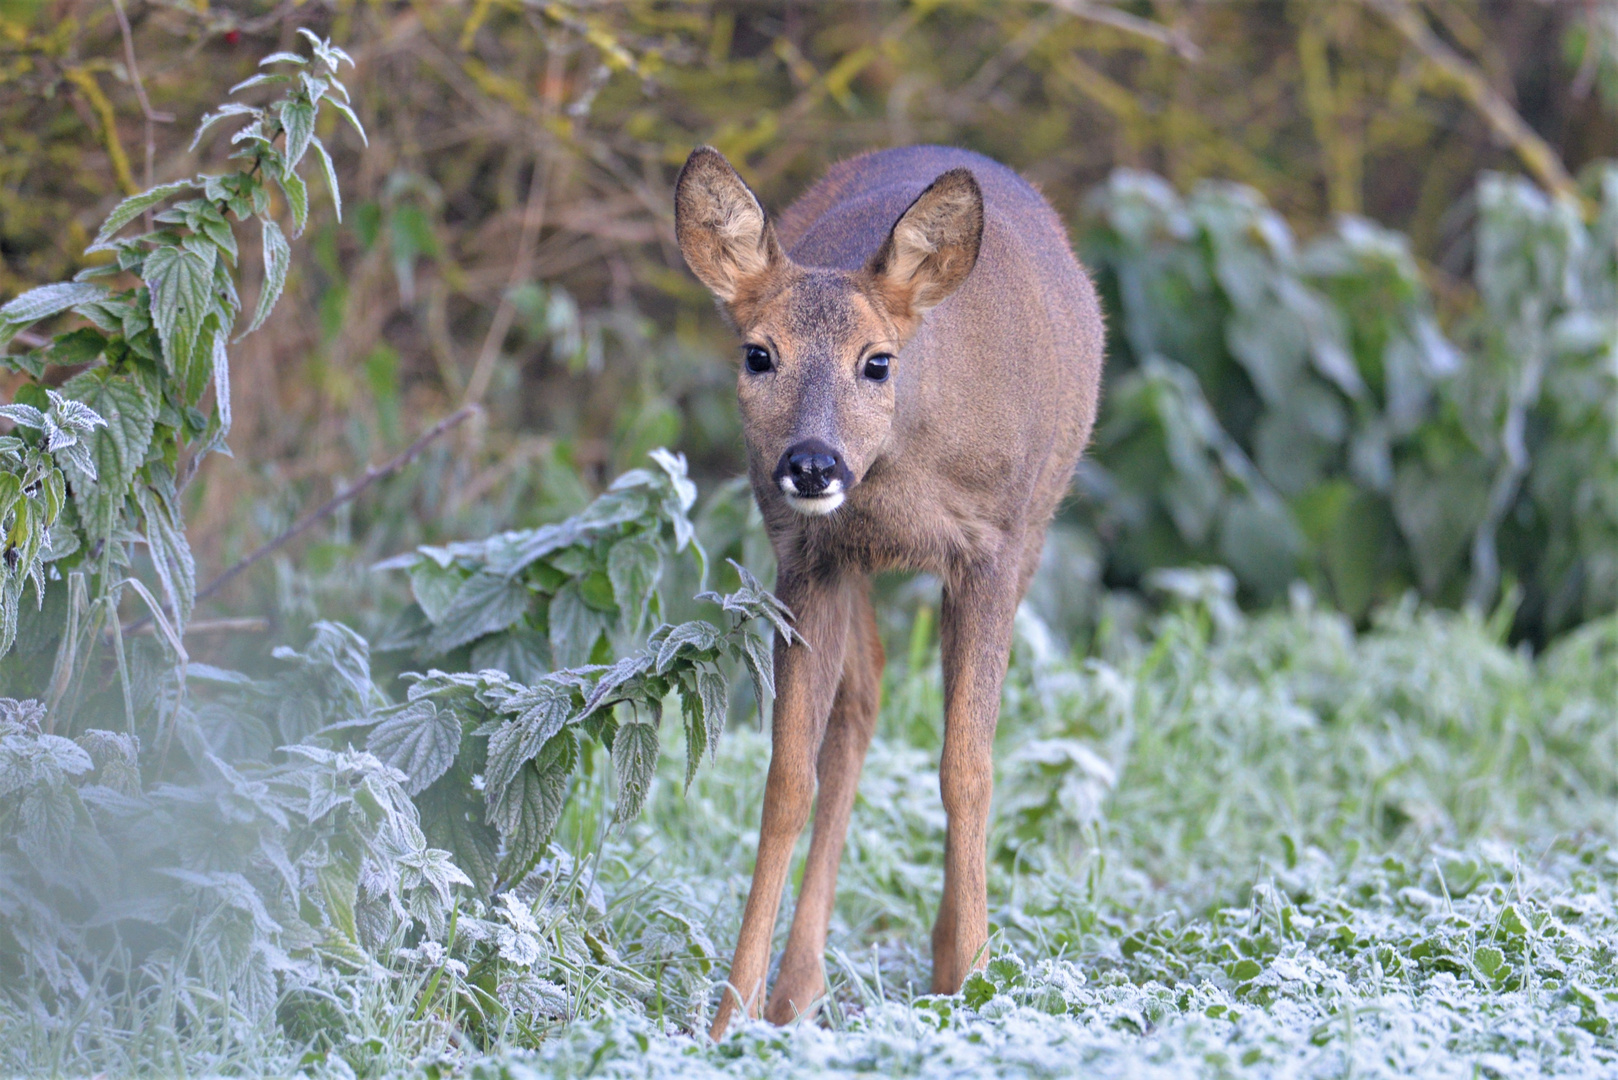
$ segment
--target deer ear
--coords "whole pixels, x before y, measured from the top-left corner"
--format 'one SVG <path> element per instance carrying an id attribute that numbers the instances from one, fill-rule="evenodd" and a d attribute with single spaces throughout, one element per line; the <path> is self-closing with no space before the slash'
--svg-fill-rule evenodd
<path id="1" fill-rule="evenodd" d="M 721 153 L 706 145 L 692 152 L 678 177 L 675 194 L 675 219 L 677 240 L 684 259 L 695 275 L 725 304 L 733 303 L 749 281 L 759 277 L 786 262 L 771 225 L 759 201 Z"/>
<path id="2" fill-rule="evenodd" d="M 975 265 L 979 253 L 984 225 L 983 197 L 979 185 L 967 168 L 957 168 L 940 175 L 897 220 L 883 246 L 873 255 L 866 269 L 894 312 L 918 316 L 943 301 L 962 284 Z"/>

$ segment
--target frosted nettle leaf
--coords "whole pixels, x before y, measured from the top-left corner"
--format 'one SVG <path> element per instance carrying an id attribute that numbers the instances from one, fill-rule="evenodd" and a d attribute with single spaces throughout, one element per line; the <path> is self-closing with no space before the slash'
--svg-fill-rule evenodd
<path id="1" fill-rule="evenodd" d="M 572 668 L 587 663 L 596 643 L 609 626 L 608 616 L 592 608 L 585 602 L 576 583 L 569 582 L 554 595 L 549 606 L 549 633 L 554 662 L 561 667 Z"/>
<path id="2" fill-rule="evenodd" d="M 111 250 L 114 246 L 110 241 L 113 235 L 148 209 L 181 192 L 195 189 L 197 185 L 193 180 L 183 180 L 155 187 L 127 198 L 118 204 L 105 220 L 93 243 L 86 249 L 85 254 L 103 250 Z"/>
<path id="3" fill-rule="evenodd" d="M 357 116 L 349 105 L 334 98 L 327 98 L 326 101 L 343 116 L 345 117 L 361 138 L 364 145 L 368 147 L 368 138 L 360 121 Z"/>
<path id="4" fill-rule="evenodd" d="M 279 73 L 258 73 L 242 81 L 229 89 L 228 94 L 233 95 L 239 91 L 257 86 L 287 83 L 293 81 L 290 75 Z"/>
<path id="5" fill-rule="evenodd" d="M 728 708 L 728 687 L 725 678 L 716 670 L 705 668 L 697 674 L 697 688 L 703 712 L 704 727 L 706 734 L 706 748 L 711 758 L 716 756 L 719 738 L 723 732 Z"/>
<path id="6" fill-rule="evenodd" d="M 14 403 L 0 407 L 0 417 L 12 420 L 15 424 L 35 429 L 44 429 L 46 422 L 45 414 L 34 406 L 21 403 Z"/>
<path id="7" fill-rule="evenodd" d="M 732 650 L 746 665 L 754 687 L 757 704 L 761 711 L 766 700 L 774 695 L 773 668 L 773 656 L 770 648 L 760 636 L 749 631 L 739 633 L 739 642 L 733 643 Z"/>
<path id="8" fill-rule="evenodd" d="M 640 652 L 620 659 L 603 671 L 588 695 L 579 715 L 586 716 L 598 711 L 615 693 L 636 677 L 645 674 L 651 666 L 651 657 L 648 653 Z"/>
<path id="9" fill-rule="evenodd" d="M 110 534 L 119 517 L 133 477 L 146 458 L 158 412 L 156 402 L 135 372 L 123 373 L 104 368 L 86 372 L 64 384 L 63 393 L 85 404 L 108 422 L 105 429 L 96 431 L 91 444 L 93 472 L 68 459 L 62 462 L 84 525 L 94 535 Z"/>
<path id="10" fill-rule="evenodd" d="M 607 571 L 624 628 L 632 635 L 639 635 L 662 571 L 662 555 L 655 538 L 646 534 L 638 534 L 619 541 L 610 550 L 607 563 Z"/>
<path id="11" fill-rule="evenodd" d="M 268 55 L 259 61 L 258 66 L 263 67 L 277 63 L 290 63 L 305 67 L 308 63 L 307 59 L 296 53 L 285 51 L 279 51 Z"/>
<path id="12" fill-rule="evenodd" d="M 620 726 L 613 740 L 612 754 L 617 781 L 618 793 L 615 820 L 618 824 L 623 824 L 637 816 L 650 789 L 658 758 L 660 746 L 657 730 L 653 725 L 641 722 L 630 722 Z"/>
<path id="13" fill-rule="evenodd" d="M 319 160 L 332 201 L 336 221 L 342 223 L 342 205 L 339 183 L 332 160 L 324 144 L 317 136 L 313 136 L 310 143 Z"/>
<path id="14" fill-rule="evenodd" d="M 251 333 L 259 327 L 270 313 L 284 288 L 290 264 L 290 249 L 284 234 L 276 222 L 267 218 L 262 221 L 265 276 L 252 321 L 244 335 Z"/>
<path id="15" fill-rule="evenodd" d="M 150 288 L 152 321 L 162 344 L 166 364 L 171 372 L 181 372 L 185 370 L 203 320 L 212 307 L 211 281 L 218 249 L 211 243 L 187 243 L 180 246 L 161 246 L 147 255 L 142 274 Z"/>
<path id="16" fill-rule="evenodd" d="M 425 603 L 421 604 L 435 624 L 427 644 L 428 653 L 442 654 L 490 633 L 507 629 L 523 617 L 527 609 L 531 594 L 523 582 L 484 572 L 480 572 L 460 582 L 448 602 L 441 607 L 435 618 Z M 413 584 L 417 575 L 412 573 Z"/>
<path id="17" fill-rule="evenodd" d="M 241 103 L 224 103 L 216 111 L 204 115 L 200 121 L 189 150 L 195 150 L 207 130 L 220 121 L 235 116 L 247 115 L 261 117 L 261 110 Z M 210 191 L 207 197 L 223 199 L 222 195 L 216 196 Z"/>
<path id="18" fill-rule="evenodd" d="M 144 484 L 137 485 L 135 494 L 146 528 L 145 540 L 163 591 L 175 618 L 177 631 L 182 634 L 194 607 L 196 588 L 196 568 L 170 478 L 168 485 L 169 491 L 161 493 Z"/>
<path id="19" fill-rule="evenodd" d="M 694 620 L 679 625 L 671 629 L 658 647 L 655 671 L 660 674 L 665 673 L 678 655 L 684 652 L 704 653 L 712 649 L 718 644 L 720 633 L 718 629 L 706 621 Z"/>
<path id="20" fill-rule="evenodd" d="M 507 786 L 521 764 L 537 756 L 546 743 L 561 730 L 573 711 L 573 693 L 570 688 L 551 682 L 543 682 L 512 697 L 504 708 L 517 713 L 516 717 L 503 723 L 490 737 L 485 778 L 487 789 L 497 792 Z"/>
<path id="21" fill-rule="evenodd" d="M 491 822 L 499 829 L 506 846 L 505 868 L 524 869 L 542 850 L 560 818 L 565 799 L 567 777 L 572 764 L 556 760 L 543 769 L 539 762 L 524 762 L 490 814 Z M 565 733 L 559 737 L 571 742 L 571 735 Z"/>
<path id="22" fill-rule="evenodd" d="M 76 817 L 76 799 L 67 789 L 54 786 L 37 786 L 24 797 L 20 810 L 20 829 L 17 834 L 17 844 L 36 865 L 46 865 L 61 860 L 70 849 Z"/>
<path id="23" fill-rule="evenodd" d="M 66 282 L 35 288 L 16 297 L 0 308 L 0 346 L 4 346 L 24 327 L 45 318 L 68 310 L 76 305 L 100 300 L 108 294 L 105 287 L 89 282 Z"/>
<path id="24" fill-rule="evenodd" d="M 413 796 L 421 793 L 452 766 L 460 749 L 462 727 L 460 717 L 452 708 L 441 709 L 430 697 L 417 700 L 384 721 L 370 735 L 367 746 L 383 763 L 398 769 L 406 775 L 405 789 Z"/>
<path id="25" fill-rule="evenodd" d="M 290 173 L 299 164 L 314 134 L 315 118 L 315 108 L 312 103 L 294 98 L 283 103 L 280 107 L 281 123 L 286 134 L 284 173 Z"/>

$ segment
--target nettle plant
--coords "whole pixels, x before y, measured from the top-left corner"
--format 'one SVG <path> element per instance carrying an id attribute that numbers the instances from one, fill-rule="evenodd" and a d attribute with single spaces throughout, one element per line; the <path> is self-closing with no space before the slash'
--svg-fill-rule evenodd
<path id="1" fill-rule="evenodd" d="M 16 428 L 0 441 L 0 524 L 6 532 L 0 570 L 0 653 L 55 654 L 47 687 L 14 662 L 5 690 L 46 694 L 53 714 L 78 700 L 77 686 L 90 670 L 96 644 L 109 632 L 128 703 L 128 674 L 118 612 L 126 587 L 140 595 L 176 660 L 184 660 L 183 635 L 196 597 L 195 568 L 181 516 L 180 495 L 207 453 L 222 449 L 231 424 L 228 345 L 239 317 L 237 226 L 256 218 L 261 232 L 264 278 L 246 333 L 260 327 L 282 293 L 290 262 L 289 238 L 277 219 L 271 185 L 282 194 L 294 237 L 308 222 L 309 191 L 300 169 L 317 158 L 340 217 L 340 196 L 331 157 L 314 130 L 322 107 L 336 109 L 365 137 L 336 73 L 348 54 L 304 29 L 313 56 L 277 52 L 260 63 L 271 68 L 234 87 L 232 93 L 266 85 L 285 86 L 284 97 L 265 107 L 230 102 L 202 119 L 196 139 L 221 120 L 244 117 L 246 124 L 232 136 L 237 171 L 167 183 L 126 199 L 107 218 L 87 253 L 111 253 L 111 260 L 80 272 L 73 281 L 36 288 L 0 307 L 0 350 L 37 322 L 71 315 L 77 325 L 22 353 L 0 352 L 0 365 L 29 377 L 2 413 Z M 44 606 L 47 580 L 68 583 L 64 619 L 18 619 L 24 581 L 34 582 L 35 611 Z M 132 574 L 131 546 L 141 542 L 147 549 L 163 602 Z M 48 367 L 89 365 L 52 390 L 43 383 Z M 148 229 L 135 236 L 118 235 L 144 215 Z"/>
<path id="2" fill-rule="evenodd" d="M 582 513 L 559 524 L 501 534 L 482 541 L 423 548 L 379 565 L 409 571 L 415 600 L 384 646 L 413 649 L 420 659 L 469 658 L 471 671 L 411 673 L 407 701 L 327 730 L 354 738 L 367 728 L 365 748 L 405 774 L 431 842 L 448 849 L 484 892 L 520 879 L 536 863 L 561 815 L 569 779 L 581 764 L 582 739 L 610 749 L 617 784 L 616 823 L 623 824 L 640 812 L 660 753 L 659 725 L 665 699 L 677 697 L 685 733 L 688 785 L 703 755 L 715 752 L 730 704 L 729 664 L 746 668 L 758 703 L 774 692 L 771 647 L 753 627 L 767 625 L 789 642 L 794 638 L 790 612 L 743 567 L 732 561 L 742 587 L 727 595 L 704 591 L 695 599 L 720 606 L 720 619 L 651 624 L 667 610 L 659 586 L 669 561 L 687 550 L 706 572 L 706 559 L 688 514 L 697 496 L 682 457 L 660 449 L 650 454 L 657 468 L 628 471 Z"/>

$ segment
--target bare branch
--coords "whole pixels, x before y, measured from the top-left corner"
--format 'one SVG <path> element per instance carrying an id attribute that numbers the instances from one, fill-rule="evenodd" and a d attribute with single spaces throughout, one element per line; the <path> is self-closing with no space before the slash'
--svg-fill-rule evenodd
<path id="1" fill-rule="evenodd" d="M 1048 0 L 1052 7 L 1071 15 L 1143 37 L 1171 49 L 1184 60 L 1195 62 L 1201 59 L 1202 51 L 1190 37 L 1178 29 L 1144 19 L 1113 7 L 1108 3 L 1091 0 Z"/>
<path id="2" fill-rule="evenodd" d="M 1405 0 L 1364 0 L 1367 4 L 1386 18 L 1400 33 L 1484 118 L 1494 132 L 1512 147 L 1528 169 L 1542 184 L 1556 194 L 1582 204 L 1577 187 L 1556 152 L 1527 123 L 1503 96 L 1493 88 L 1479 70 L 1435 35 L 1417 11 Z"/>

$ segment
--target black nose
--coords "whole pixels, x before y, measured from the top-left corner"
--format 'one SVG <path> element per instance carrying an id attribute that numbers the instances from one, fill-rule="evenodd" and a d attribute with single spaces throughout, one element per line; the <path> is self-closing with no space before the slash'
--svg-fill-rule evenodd
<path id="1" fill-rule="evenodd" d="M 837 461 L 833 455 L 822 452 L 800 452 L 789 457 L 788 468 L 800 492 L 804 494 L 814 494 L 824 490 L 828 486 L 836 471 Z"/>
<path id="2" fill-rule="evenodd" d="M 841 478 L 845 470 L 839 455 L 832 448 L 817 440 L 807 440 L 787 449 L 776 475 L 789 477 L 798 495 L 813 496 L 824 493 L 834 480 Z"/>

